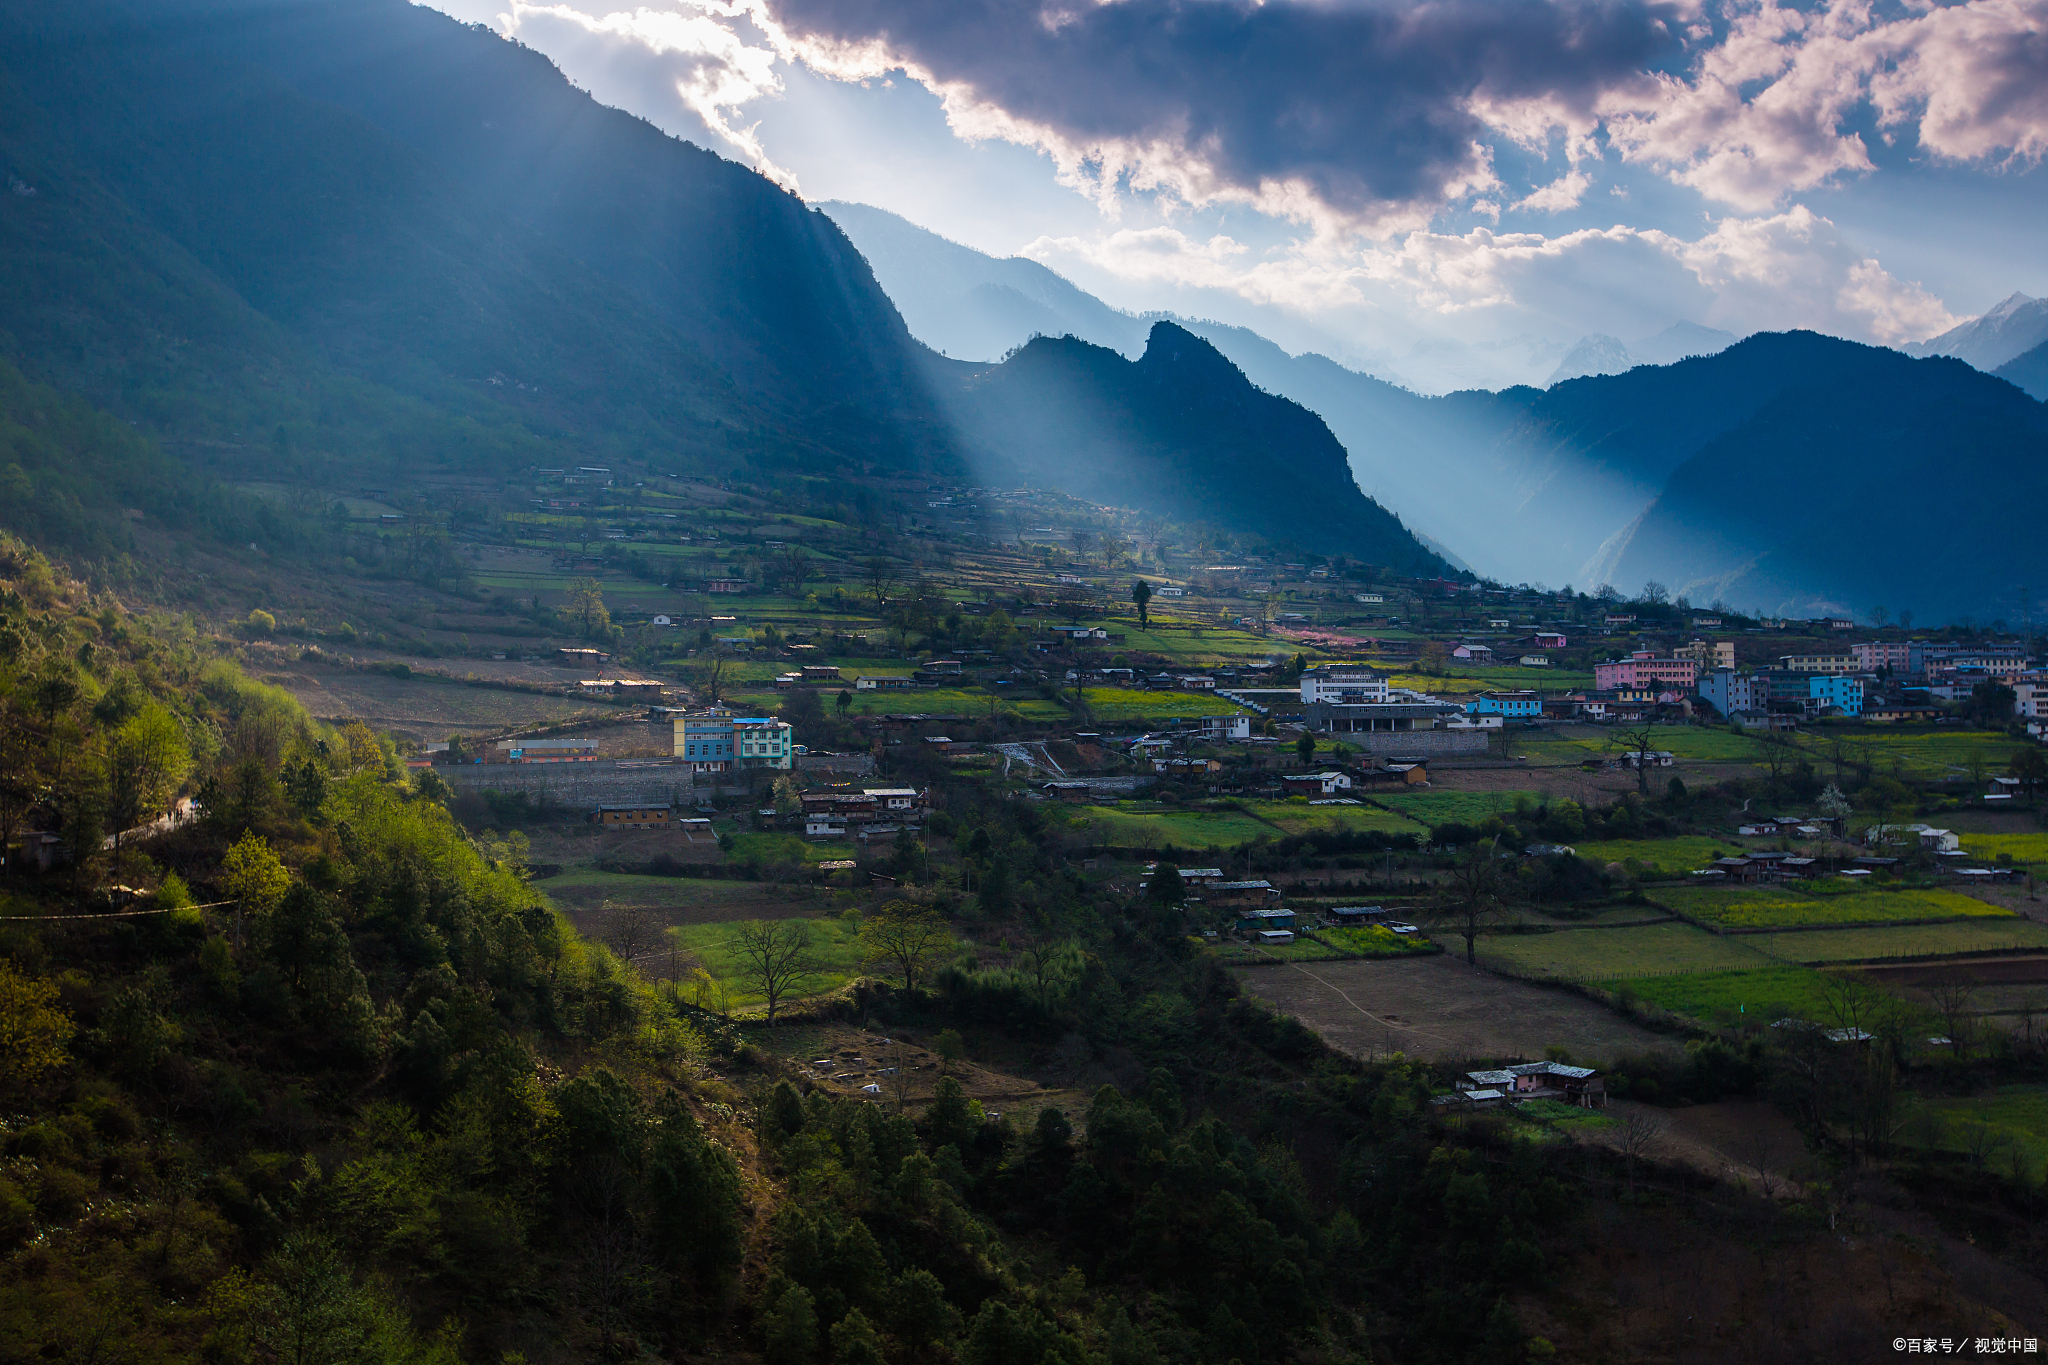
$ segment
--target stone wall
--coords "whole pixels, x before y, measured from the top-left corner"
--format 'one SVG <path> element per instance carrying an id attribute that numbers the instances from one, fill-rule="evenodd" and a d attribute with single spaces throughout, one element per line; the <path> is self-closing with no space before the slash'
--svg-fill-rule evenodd
<path id="1" fill-rule="evenodd" d="M 528 794 L 531 799 L 566 807 L 586 809 L 601 804 L 637 803 L 687 805 L 695 798 L 693 778 L 687 766 L 643 761 L 597 761 L 568 763 L 500 763 L 435 766 L 434 771 L 456 789 Z"/>
<path id="2" fill-rule="evenodd" d="M 1403 755 L 1436 756 L 1455 754 L 1484 754 L 1488 747 L 1488 732 L 1453 730 L 1415 730 L 1403 732 L 1367 732 L 1347 733 L 1338 737 L 1345 745 L 1354 745 L 1367 753 L 1388 757 Z"/>

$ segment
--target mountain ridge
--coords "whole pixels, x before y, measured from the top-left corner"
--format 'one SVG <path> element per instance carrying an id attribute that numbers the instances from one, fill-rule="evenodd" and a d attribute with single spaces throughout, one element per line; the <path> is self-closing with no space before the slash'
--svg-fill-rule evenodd
<path id="1" fill-rule="evenodd" d="M 1186 329 L 1164 320 L 1152 324 L 1144 353 L 1136 360 L 1075 337 L 1036 337 L 1003 362 L 963 372 L 951 408 L 985 481 L 1022 480 L 1052 484 L 1079 498 L 1134 507 L 1170 520 L 1241 528 L 1314 553 L 1343 554 L 1401 572 L 1438 573 L 1445 563 L 1354 483 L 1344 449 L 1314 412 L 1258 388 L 1218 348 Z"/>

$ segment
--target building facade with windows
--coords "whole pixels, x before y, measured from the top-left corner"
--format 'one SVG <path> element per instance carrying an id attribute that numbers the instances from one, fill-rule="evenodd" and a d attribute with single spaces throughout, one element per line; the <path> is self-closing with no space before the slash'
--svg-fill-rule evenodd
<path id="1" fill-rule="evenodd" d="M 1343 705 L 1382 704 L 1389 702 L 1389 687 L 1386 675 L 1375 669 L 1360 665 L 1321 665 L 1303 671 L 1300 682 L 1301 700 L 1306 704 L 1325 703 Z"/>
<path id="2" fill-rule="evenodd" d="M 1595 665 L 1595 688 L 1601 691 L 1617 690 L 1630 692 L 1671 690 L 1692 691 L 1699 676 L 1700 666 L 1697 660 L 1655 656 L 1651 651 L 1637 651 L 1624 658 Z"/>

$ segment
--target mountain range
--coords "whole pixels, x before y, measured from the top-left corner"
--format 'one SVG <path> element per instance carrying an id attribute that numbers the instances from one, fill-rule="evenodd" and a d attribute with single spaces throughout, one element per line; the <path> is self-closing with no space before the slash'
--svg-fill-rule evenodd
<path id="1" fill-rule="evenodd" d="M 1589 359 L 1601 371 L 1534 387 L 1423 396 L 1312 353 L 1293 355 L 1249 329 L 1182 318 L 1179 328 L 1210 343 L 1255 385 L 1317 413 L 1346 450 L 1357 485 L 1453 562 L 1498 579 L 1638 588 L 1651 578 L 1697 599 L 1768 612 L 1865 610 L 1877 601 L 1932 617 L 2017 608 L 2019 587 L 2048 575 L 2043 552 L 1991 530 L 2012 506 L 2023 506 L 2048 442 L 2043 407 L 2011 384 L 1947 355 L 1949 349 L 2023 368 L 2044 357 L 2007 358 L 2048 307 L 2018 295 L 1992 314 L 1923 345 L 1924 358 L 1804 332 L 1734 338 L 1687 323 Z M 887 287 L 919 294 L 909 318 L 943 318 L 961 294 L 997 280 L 1031 279 L 1051 312 L 1093 328 L 1089 340 L 1122 346 L 1125 315 L 1093 312 L 1085 294 L 1032 262 L 996 261 L 885 214 L 831 208 Z"/>
<path id="2" fill-rule="evenodd" d="M 450 469 L 507 476 L 541 464 L 637 457 L 680 468 L 791 467 L 836 473 L 1054 469 L 1077 489 L 1106 487 L 1097 469 L 1040 460 L 1015 431 L 983 432 L 975 423 L 1053 373 L 1035 356 L 993 375 L 948 361 L 920 342 L 834 220 L 757 174 L 591 99 L 537 52 L 403 0 L 0 0 L 0 363 L 0 425 L 43 433 L 15 461 L 31 500 L 60 493 L 73 501 L 30 525 L 111 520 L 174 468 L 108 440 L 122 426 L 176 458 L 197 481 L 290 481 L 350 489 Z M 983 290 L 991 318 L 1091 318 L 1144 360 L 1141 383 L 1119 368 L 1083 364 L 1058 381 L 1064 402 L 1096 416 L 1093 434 L 1065 410 L 1033 419 L 1149 467 L 1148 480 L 1122 480 L 1140 506 L 1185 508 L 1223 530 L 1290 539 L 1286 524 L 1231 498 L 1139 498 L 1149 484 L 1181 490 L 1222 478 L 1219 450 L 1166 437 L 1222 362 L 1185 346 L 1144 347 L 1145 327 L 1021 262 L 1008 289 Z M 1239 376 L 1235 401 L 1230 460 L 1312 504 L 1299 525 L 1321 544 L 1373 545 L 1381 562 L 1438 563 L 1342 475 L 1342 450 L 1311 414 L 1253 393 Z M 107 422 L 69 425 L 137 471 L 130 480 L 71 480 L 34 394 L 84 402 Z"/>
<path id="3" fill-rule="evenodd" d="M 1903 345 L 1899 349 L 1912 357 L 1951 356 L 1990 373 L 2048 341 L 2048 300 L 2038 299 L 2016 292 L 1982 315 L 1925 341 Z"/>

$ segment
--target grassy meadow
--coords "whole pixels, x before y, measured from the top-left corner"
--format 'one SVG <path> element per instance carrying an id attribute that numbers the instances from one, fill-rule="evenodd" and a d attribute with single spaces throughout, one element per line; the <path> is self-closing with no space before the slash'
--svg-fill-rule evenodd
<path id="1" fill-rule="evenodd" d="M 1629 927 L 1561 930 L 1546 933 L 1486 936 L 1479 940 L 1478 955 L 1485 964 L 1517 975 L 1587 981 L 1624 976 L 1743 970 L 1771 965 L 1771 960 L 1743 939 L 1717 936 L 1690 924 L 1667 922 Z M 1448 951 L 1463 952 L 1462 940 L 1441 932 L 1435 937 Z"/>
<path id="2" fill-rule="evenodd" d="M 748 981 L 743 959 L 736 946 L 743 920 L 679 926 L 669 932 L 687 955 L 701 966 L 722 993 L 727 1007 L 742 1008 L 765 1003 L 765 998 Z M 859 974 L 862 958 L 856 923 L 835 917 L 805 921 L 809 928 L 816 965 L 815 972 L 800 982 L 797 994 L 816 994 L 838 988 Z M 686 974 L 684 991 L 690 990 Z"/>
<path id="3" fill-rule="evenodd" d="M 1709 1023 L 1728 1023 L 1748 1019 L 1769 1022 L 1785 1016 L 1824 1020 L 1830 1019 L 1826 990 L 1831 978 L 1807 967 L 1765 966 L 1746 970 L 1730 970 L 1608 980 L 1599 983 L 1623 997 L 1632 996 L 1657 1007 Z"/>
<path id="4" fill-rule="evenodd" d="M 2048 927 L 2018 918 L 1958 920 L 1930 925 L 1804 931 L 1743 936 L 1739 941 L 1754 945 L 1759 950 L 1786 961 L 1811 964 L 1974 953 L 2048 950 Z"/>

